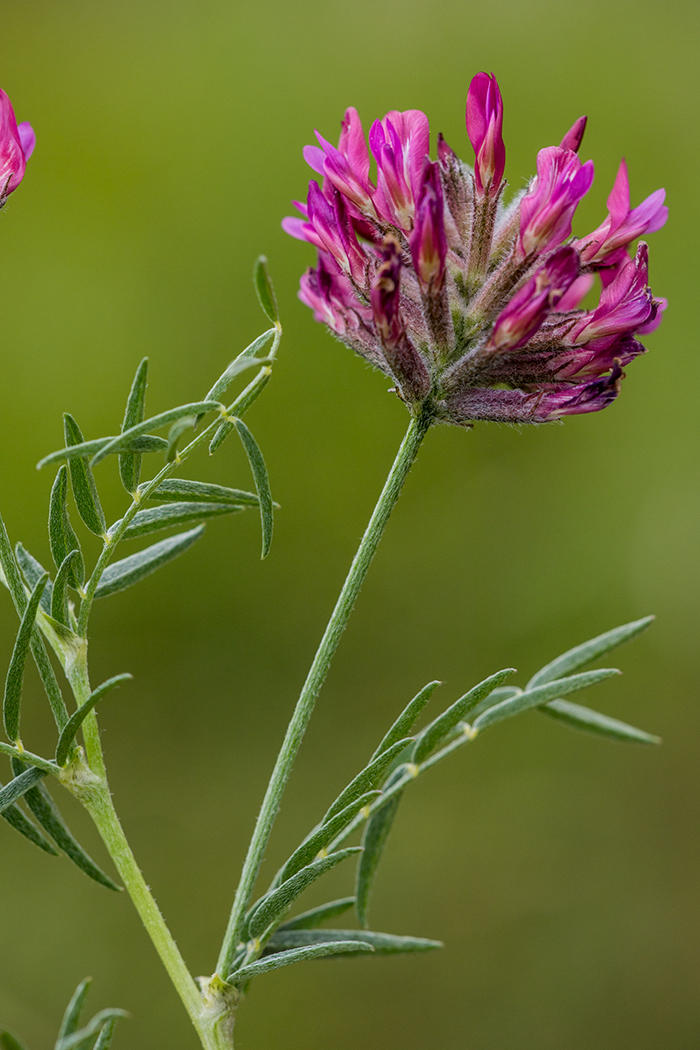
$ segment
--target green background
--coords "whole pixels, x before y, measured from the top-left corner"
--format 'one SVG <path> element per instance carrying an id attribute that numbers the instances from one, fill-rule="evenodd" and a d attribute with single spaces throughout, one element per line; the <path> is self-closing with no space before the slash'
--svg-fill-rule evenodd
<path id="1" fill-rule="evenodd" d="M 314 253 L 283 234 L 278 223 L 309 178 L 300 153 L 316 128 L 334 140 L 346 105 L 356 105 L 366 126 L 389 109 L 422 108 L 460 154 L 471 160 L 462 118 L 468 81 L 477 70 L 495 71 L 506 101 L 507 177 L 515 188 L 533 171 L 537 149 L 556 142 L 581 112 L 591 117 L 582 155 L 596 159 L 596 182 L 576 221 L 579 235 L 599 224 L 621 154 L 629 161 L 634 203 L 665 184 L 672 220 L 652 241 L 652 286 L 672 304 L 609 411 L 538 429 L 436 429 L 421 453 L 337 658 L 297 765 L 265 870 L 269 874 L 368 755 L 402 704 L 431 677 L 444 680 L 443 704 L 498 666 L 516 665 L 524 678 L 560 650 L 621 622 L 655 611 L 658 624 L 618 656 L 625 677 L 597 687 L 589 702 L 665 737 L 661 750 L 627 747 L 583 736 L 533 714 L 505 724 L 429 775 L 406 796 L 372 901 L 374 928 L 441 938 L 442 954 L 308 963 L 258 980 L 239 1015 L 236 1044 L 244 1050 L 386 1050 L 408 1045 L 446 1050 L 690 1050 L 698 1045 L 699 896 L 698 791 L 700 548 L 697 306 L 698 8 L 685 2 L 399 0 L 281 2 L 4 0 L 0 46 L 0 82 L 39 137 L 24 183 L 1 215 L 0 498 L 10 532 L 46 561 L 45 510 L 52 475 L 33 465 L 61 442 L 60 411 L 71 410 L 89 437 L 116 431 L 135 364 L 150 355 L 152 411 L 201 397 L 229 359 L 264 327 L 249 279 L 254 256 L 268 253 L 286 330 L 274 380 L 247 419 L 264 448 L 280 510 L 270 559 L 259 562 L 259 526 L 254 513 L 212 523 L 206 539 L 174 567 L 96 608 L 91 637 L 93 679 L 131 670 L 136 678 L 103 707 L 102 723 L 113 791 L 133 847 L 195 973 L 211 972 L 247 840 L 287 716 L 407 419 L 384 380 L 328 337 L 295 298 L 298 276 Z M 193 1050 L 197 1041 L 127 900 L 90 883 L 67 862 L 40 855 L 4 825 L 0 828 L 0 1017 L 36 1050 L 50 1047 L 68 994 L 87 972 L 96 977 L 90 1005 L 127 1007 L 114 1048 Z M 246 488 L 250 483 L 243 452 L 231 440 L 197 475 Z M 37 751 L 52 747 L 52 735 L 33 674 L 27 688 L 24 740 Z M 112 462 L 97 475 L 112 519 L 125 507 Z M 66 796 L 64 809 L 94 855 L 109 863 L 82 812 Z M 0 603 L 0 650 L 8 660 L 16 624 L 7 595 Z M 325 892 L 349 892 L 350 869 L 330 876 Z"/>

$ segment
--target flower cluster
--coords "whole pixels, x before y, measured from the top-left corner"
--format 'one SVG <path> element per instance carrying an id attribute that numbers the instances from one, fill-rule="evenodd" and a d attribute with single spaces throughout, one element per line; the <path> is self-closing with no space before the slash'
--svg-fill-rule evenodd
<path id="1" fill-rule="evenodd" d="M 17 124 L 12 104 L 4 91 L 0 90 L 0 209 L 6 202 L 8 197 L 19 185 L 24 175 L 27 161 L 33 152 L 35 144 L 35 134 L 29 122 Z"/>
<path id="2" fill-rule="evenodd" d="M 624 365 L 645 351 L 637 338 L 658 326 L 665 301 L 654 298 L 648 285 L 648 249 L 643 241 L 631 257 L 631 242 L 662 227 L 668 217 L 662 189 L 632 209 L 626 165 L 622 163 L 608 202 L 609 215 L 590 235 L 572 240 L 572 221 L 578 203 L 592 187 L 594 164 L 578 157 L 587 118 L 579 118 L 559 145 L 539 150 L 536 175 L 526 190 L 504 206 L 505 148 L 502 135 L 503 104 L 496 78 L 480 72 L 469 86 L 465 127 L 475 154 L 474 168 L 467 167 L 439 135 L 436 161 L 430 160 L 429 120 L 421 111 L 391 112 L 371 126 L 368 144 L 356 109 L 347 109 L 337 149 L 317 133 L 319 146 L 306 146 L 303 157 L 323 182 L 310 181 L 307 203 L 294 202 L 302 217 L 283 220 L 284 230 L 318 248 L 318 262 L 301 279 L 300 299 L 344 342 L 390 377 L 398 394 L 410 407 L 429 403 L 435 418 L 464 426 L 477 419 L 535 423 L 604 408 L 617 396 Z M 579 308 L 598 276 L 602 290 L 596 309 Z M 376 179 L 370 177 L 371 156 L 376 164 Z"/>

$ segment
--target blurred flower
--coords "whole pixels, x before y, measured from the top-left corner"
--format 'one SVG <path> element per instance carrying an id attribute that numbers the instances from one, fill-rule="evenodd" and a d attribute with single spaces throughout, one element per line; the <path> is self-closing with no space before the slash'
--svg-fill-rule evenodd
<path id="1" fill-rule="evenodd" d="M 26 163 L 35 148 L 35 134 L 29 122 L 17 124 L 12 104 L 4 91 L 0 90 L 0 208 L 4 205 L 10 193 L 18 187 L 24 175 Z"/>
<path id="2" fill-rule="evenodd" d="M 627 249 L 641 234 L 660 229 L 668 216 L 661 189 L 632 210 L 624 161 L 608 201 L 609 217 L 588 237 L 570 240 L 575 210 L 593 182 L 593 163 L 578 158 L 587 118 L 578 118 L 559 144 L 538 151 L 537 174 L 526 191 L 503 204 L 505 151 L 502 135 L 503 103 L 495 76 L 479 73 L 469 87 L 466 111 L 467 132 L 477 159 L 471 170 L 439 135 L 436 162 L 430 159 L 428 118 L 420 111 L 391 112 L 371 126 L 368 148 L 357 110 L 346 111 L 337 148 L 317 133 L 319 145 L 305 147 L 305 159 L 324 181 L 310 183 L 307 203 L 296 203 L 301 217 L 284 219 L 284 230 L 318 249 L 318 264 L 302 277 L 300 297 L 338 338 L 390 377 L 396 391 L 412 410 L 425 409 L 435 420 L 465 425 L 481 419 L 515 422 L 542 422 L 604 408 L 618 395 L 623 367 L 645 351 L 638 338 L 658 327 L 666 302 L 653 296 L 648 284 L 648 247 L 642 242 L 632 260 Z M 597 307 L 580 309 L 597 280 L 602 290 Z M 371 155 L 376 163 L 376 184 L 370 176 Z"/>

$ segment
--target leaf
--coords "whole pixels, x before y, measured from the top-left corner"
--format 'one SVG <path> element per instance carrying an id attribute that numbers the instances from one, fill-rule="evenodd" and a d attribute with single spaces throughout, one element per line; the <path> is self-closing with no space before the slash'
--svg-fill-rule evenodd
<path id="1" fill-rule="evenodd" d="M 113 677 L 107 680 L 95 689 L 84 703 L 71 716 L 61 733 L 56 750 L 56 761 L 59 766 L 63 766 L 68 758 L 71 746 L 82 723 L 87 715 L 104 696 L 127 680 L 131 680 L 133 676 L 127 672 Z"/>
<path id="2" fill-rule="evenodd" d="M 555 700 L 538 708 L 541 712 L 567 724 L 574 728 L 621 741 L 644 744 L 661 744 L 661 738 L 596 711 L 575 703 L 563 700 Z"/>
<path id="3" fill-rule="evenodd" d="M 234 379 L 245 370 L 258 365 L 264 365 L 269 363 L 269 359 L 258 359 L 257 355 L 267 344 L 271 342 L 277 330 L 273 328 L 268 330 L 258 337 L 231 362 L 214 384 L 206 396 L 206 400 L 221 401 L 224 394 Z"/>
<path id="4" fill-rule="evenodd" d="M 454 703 L 428 726 L 422 732 L 417 739 L 412 758 L 413 762 L 419 764 L 430 754 L 458 723 L 464 720 L 474 707 L 486 697 L 508 677 L 516 672 L 512 667 L 500 671 L 489 677 L 474 687 Z"/>
<path id="5" fill-rule="evenodd" d="M 262 255 L 255 260 L 253 275 L 256 292 L 262 309 L 270 321 L 277 326 L 279 325 L 279 316 L 276 298 L 268 270 L 268 262 L 266 257 Z"/>
<path id="6" fill-rule="evenodd" d="M 189 503 L 181 502 L 138 511 L 123 534 L 122 539 L 131 539 L 161 530 L 191 523 L 195 521 L 243 511 L 243 506 L 227 503 L 215 503 L 211 504 L 196 502 Z"/>
<path id="7" fill-rule="evenodd" d="M 3 1029 L 0 1033 L 0 1046 L 5 1050 L 26 1050 L 26 1047 L 10 1033 Z"/>
<path id="8" fill-rule="evenodd" d="M 148 358 L 144 357 L 138 366 L 128 398 L 121 430 L 123 432 L 142 422 L 145 414 L 145 401 L 149 363 Z M 119 472 L 122 483 L 127 492 L 132 493 L 136 490 L 140 478 L 142 459 L 138 452 L 132 451 L 119 453 Z"/>
<path id="9" fill-rule="evenodd" d="M 340 915 L 352 908 L 356 898 L 352 896 L 336 900 L 299 914 L 279 927 L 280 931 L 300 930 L 319 926 L 323 922 Z"/>
<path id="10" fill-rule="evenodd" d="M 116 1022 L 117 1018 L 129 1016 L 125 1011 L 117 1009 L 105 1009 L 95 1015 L 87 1026 L 82 1029 L 60 1039 L 56 1043 L 55 1050 L 95 1050 L 95 1036 L 111 1021 Z"/>
<path id="11" fill-rule="evenodd" d="M 215 453 L 226 438 L 232 431 L 234 428 L 234 424 L 228 421 L 224 421 L 219 426 L 209 444 L 209 454 L 212 455 Z"/>
<path id="12" fill-rule="evenodd" d="M 80 1016 L 91 982 L 92 978 L 85 978 L 77 987 L 65 1011 L 59 1031 L 56 1046 L 57 1050 L 62 1039 L 73 1034 L 78 1028 L 80 1020 Z"/>
<path id="13" fill-rule="evenodd" d="M 184 417 L 212 411 L 220 411 L 221 405 L 216 402 L 203 401 L 186 404 L 172 409 L 132 426 L 110 441 L 93 455 L 92 462 L 93 467 L 114 451 L 120 451 L 128 446 L 130 441 L 152 429 L 157 429 L 163 426 L 174 423 Z"/>
<path id="14" fill-rule="evenodd" d="M 60 730 L 68 718 L 68 713 L 42 638 L 38 630 L 32 632 L 31 651 L 50 705 L 53 716 Z M 10 592 L 15 608 L 21 619 L 27 603 L 27 595 L 12 549 L 2 516 L 0 514 L 0 565 L 5 582 Z"/>
<path id="15" fill-rule="evenodd" d="M 105 517 L 100 502 L 92 471 L 87 456 L 72 458 L 69 462 L 72 489 L 77 509 L 82 521 L 91 532 L 99 536 L 104 536 L 106 527 Z M 83 434 L 72 415 L 64 413 L 64 434 L 66 446 L 78 445 L 84 442 Z"/>
<path id="16" fill-rule="evenodd" d="M 115 1030 L 117 1019 L 116 1017 L 112 1017 L 104 1024 L 97 1041 L 94 1046 L 94 1050 L 108 1050 Z"/>
<path id="17" fill-rule="evenodd" d="M 359 921 L 363 926 L 367 927 L 367 916 L 369 899 L 372 883 L 403 794 L 402 790 L 392 797 L 369 818 L 365 827 L 362 840 L 363 851 L 357 867 L 356 884 L 356 909 Z M 403 775 L 399 769 L 392 776 L 397 779 Z M 389 780 L 387 787 L 392 786 Z"/>
<path id="18" fill-rule="evenodd" d="M 407 736 L 421 712 L 429 701 L 437 687 L 443 683 L 434 681 L 429 683 L 412 699 L 398 718 L 391 727 L 372 756 L 372 761 L 402 738 Z"/>
<path id="19" fill-rule="evenodd" d="M 373 801 L 382 792 L 371 790 L 354 800 L 332 818 L 321 824 L 293 853 L 284 866 L 281 873 L 281 882 L 284 882 L 309 863 L 332 842 L 335 837 L 347 826 L 361 809 Z"/>
<path id="20" fill-rule="evenodd" d="M 251 915 L 248 924 L 251 938 L 259 937 L 288 909 L 296 898 L 313 882 L 346 858 L 360 851 L 360 847 L 350 847 L 336 852 L 309 864 L 258 902 Z"/>
<path id="21" fill-rule="evenodd" d="M 130 452 L 134 452 L 143 454 L 147 453 L 165 451 L 168 447 L 168 441 L 164 438 L 155 435 L 143 434 L 129 440 L 125 447 Z M 113 439 L 107 438 L 104 443 Z"/>
<path id="22" fill-rule="evenodd" d="M 339 812 L 366 792 L 378 786 L 385 771 L 394 759 L 409 745 L 414 741 L 410 737 L 398 741 L 376 758 L 356 776 L 338 796 L 329 809 L 323 819 L 324 824 L 328 822 Z"/>
<path id="23" fill-rule="evenodd" d="M 195 415 L 190 415 L 177 420 L 170 428 L 168 435 L 168 444 L 166 456 L 166 462 L 172 462 L 176 459 L 178 442 L 184 433 L 189 429 L 195 429 L 199 418 Z"/>
<path id="24" fill-rule="evenodd" d="M 38 581 L 46 572 L 43 566 L 18 542 L 15 546 L 15 556 L 20 569 L 31 591 Z M 40 601 L 40 606 L 46 613 L 50 614 L 51 608 L 52 582 L 48 579 Z"/>
<path id="25" fill-rule="evenodd" d="M 63 464 L 59 469 L 50 495 L 49 524 L 49 538 L 52 556 L 57 569 L 61 566 L 67 555 L 73 550 L 80 550 L 79 541 L 70 523 L 67 505 L 67 484 L 68 468 Z M 76 589 L 81 589 L 84 578 L 84 564 L 81 553 L 80 560 L 73 564 L 69 583 Z"/>
<path id="26" fill-rule="evenodd" d="M 9 740 L 15 744 L 19 739 L 20 731 L 20 715 L 25 668 L 40 599 L 48 579 L 48 574 L 44 574 L 37 582 L 27 603 L 19 628 L 5 682 L 3 709 L 4 727 Z"/>
<path id="27" fill-rule="evenodd" d="M 575 691 L 588 687 L 620 673 L 618 669 L 601 669 L 581 673 L 547 683 L 521 693 L 496 705 L 485 712 L 473 723 L 473 730 L 480 731 L 492 724 Z"/>
<path id="28" fill-rule="evenodd" d="M 569 650 L 536 672 L 527 684 L 527 690 L 564 676 L 608 652 L 623 643 L 633 638 L 651 625 L 656 617 L 648 616 L 611 630 Z"/>
<path id="29" fill-rule="evenodd" d="M 273 523 L 273 505 L 266 465 L 260 449 L 252 434 L 245 424 L 240 419 L 236 419 L 234 424 L 246 452 L 253 476 L 260 507 L 262 534 L 262 559 L 268 555 L 272 539 Z"/>
<path id="30" fill-rule="evenodd" d="M 300 947 L 321 942 L 360 942 L 370 945 L 376 953 L 382 955 L 411 953 L 435 950 L 443 947 L 443 942 L 408 936 L 398 936 L 380 932 L 342 929 L 322 930 L 279 930 L 272 936 L 265 949 L 265 954 Z"/>
<path id="31" fill-rule="evenodd" d="M 25 793 L 24 798 L 27 805 L 41 826 L 51 837 L 59 848 L 86 874 L 95 881 L 113 890 L 119 891 L 120 887 L 108 877 L 81 847 L 66 825 L 53 799 L 44 784 L 40 783 Z M 12 765 L 15 775 L 19 776 L 24 770 L 24 763 L 13 758 Z"/>
<path id="32" fill-rule="evenodd" d="M 73 561 L 81 556 L 78 550 L 72 550 L 66 556 L 57 573 L 52 590 L 50 616 L 59 623 L 67 627 L 69 626 L 66 587 L 71 577 Z"/>
<path id="33" fill-rule="evenodd" d="M 164 502 L 179 502 L 179 501 L 259 506 L 258 495 L 240 490 L 203 482 L 175 478 L 163 480 L 150 495 L 149 499 Z"/>
<path id="34" fill-rule="evenodd" d="M 257 976 L 285 966 L 310 959 L 333 955 L 346 954 L 372 954 L 374 950 L 371 945 L 357 940 L 320 943 L 273 954 L 233 972 L 227 977 L 227 981 L 239 985 Z"/>
<path id="35" fill-rule="evenodd" d="M 12 780 L 4 787 L 0 791 L 0 815 L 30 790 L 42 779 L 48 774 L 43 771 L 33 767 Z"/>
<path id="36" fill-rule="evenodd" d="M 51 844 L 39 831 L 35 826 L 25 815 L 18 806 L 13 805 L 3 811 L 0 815 L 7 823 L 40 849 L 57 857 L 58 853 Z M 0 789 L 4 786 L 0 781 Z"/>
<path id="37" fill-rule="evenodd" d="M 205 526 L 201 525 L 193 529 L 158 542 L 135 554 L 114 563 L 107 567 L 95 592 L 95 598 L 107 597 L 140 581 L 190 548 L 204 534 Z"/>
<path id="38" fill-rule="evenodd" d="M 471 710 L 470 714 L 472 721 L 485 711 L 506 699 L 519 695 L 524 691 L 518 687 L 512 686 L 507 686 L 498 688 L 494 690 Z"/>

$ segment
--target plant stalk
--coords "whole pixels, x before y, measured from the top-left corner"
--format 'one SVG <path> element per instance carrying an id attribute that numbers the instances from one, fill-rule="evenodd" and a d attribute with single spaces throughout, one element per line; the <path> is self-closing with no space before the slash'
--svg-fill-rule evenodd
<path id="1" fill-rule="evenodd" d="M 225 982 L 229 974 L 247 909 L 250 903 L 255 883 L 285 788 L 320 691 L 386 526 L 423 439 L 434 419 L 430 405 L 424 405 L 412 418 L 359 546 L 307 676 L 285 735 L 261 808 L 245 861 L 215 973 Z"/>

